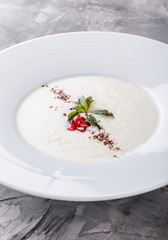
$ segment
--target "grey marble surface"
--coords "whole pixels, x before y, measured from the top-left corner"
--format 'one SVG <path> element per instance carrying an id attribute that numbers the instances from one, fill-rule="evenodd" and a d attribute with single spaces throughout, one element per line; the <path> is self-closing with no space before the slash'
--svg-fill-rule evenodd
<path id="1" fill-rule="evenodd" d="M 12 190 L 0 185 L 0 240 L 19 240 L 23 239 L 40 240 L 127 240 L 168 240 L 168 188 L 166 187 L 143 195 L 120 200 L 88 203 L 56 201 L 29 196 Z M 0 0 L 0 48 L 1 50 L 20 42 L 37 37 L 63 32 L 76 31 L 88 31 L 92 30 L 126 32 L 148 37 L 168 43 L 168 0 Z"/>

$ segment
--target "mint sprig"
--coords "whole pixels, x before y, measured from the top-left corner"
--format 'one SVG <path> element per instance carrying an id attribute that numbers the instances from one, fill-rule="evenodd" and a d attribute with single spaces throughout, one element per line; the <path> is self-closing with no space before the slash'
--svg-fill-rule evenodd
<path id="1" fill-rule="evenodd" d="M 99 128 L 97 129 L 101 129 L 101 127 L 98 123 L 95 117 L 92 115 L 93 114 L 100 115 L 110 116 L 114 118 L 114 117 L 113 113 L 109 112 L 109 111 L 104 109 L 102 110 L 96 110 L 91 112 L 92 114 L 90 114 L 88 112 L 92 102 L 94 102 L 93 98 L 90 96 L 86 98 L 83 96 L 81 97 L 79 97 L 78 100 L 77 106 L 76 106 L 73 108 L 75 111 L 70 112 L 68 116 L 68 121 L 71 121 L 73 118 L 81 113 L 84 113 L 86 116 L 86 121 L 97 127 Z"/>
<path id="2" fill-rule="evenodd" d="M 83 96 L 81 97 L 79 97 L 78 100 L 78 105 L 81 105 L 79 104 L 84 105 L 85 99 L 85 97 Z"/>
<path id="3" fill-rule="evenodd" d="M 78 99 L 78 104 L 75 108 L 74 106 L 74 109 L 80 112 L 85 112 L 87 114 L 88 111 L 92 102 L 94 101 L 92 97 L 90 96 L 85 99 L 85 97 L 83 96 Z"/>
<path id="4" fill-rule="evenodd" d="M 114 117 L 113 113 L 112 113 L 107 110 L 103 109 L 104 110 L 97 110 L 90 113 L 101 115 L 110 116 L 114 118 Z"/>
<path id="5" fill-rule="evenodd" d="M 99 128 L 97 129 L 101 129 L 101 127 L 98 123 L 95 117 L 91 114 L 90 113 L 86 119 L 87 121 L 88 122 L 97 127 Z"/>
<path id="6" fill-rule="evenodd" d="M 84 104 L 84 105 L 86 112 L 88 111 L 92 102 L 94 102 L 93 98 L 90 96 L 89 97 L 85 99 Z"/>
<path id="7" fill-rule="evenodd" d="M 77 111 L 73 111 L 69 113 L 68 117 L 68 121 L 71 121 L 74 117 L 78 115 L 80 113 Z"/>

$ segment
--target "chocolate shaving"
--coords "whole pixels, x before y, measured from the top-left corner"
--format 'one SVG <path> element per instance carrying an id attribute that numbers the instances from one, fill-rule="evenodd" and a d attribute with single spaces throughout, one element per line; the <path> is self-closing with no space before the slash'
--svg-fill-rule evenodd
<path id="1" fill-rule="evenodd" d="M 109 134 L 110 133 L 108 133 L 103 129 L 101 130 L 97 133 L 94 133 L 96 132 L 92 130 L 90 133 L 92 134 L 92 138 L 95 140 L 97 140 L 97 142 L 101 142 L 111 150 L 117 151 L 121 151 L 122 150 L 118 147 L 114 147 L 115 144 L 113 140 L 110 139 Z"/>
<path id="2" fill-rule="evenodd" d="M 116 151 L 120 151 L 121 149 L 118 147 L 116 147 L 112 150 Z"/>
<path id="3" fill-rule="evenodd" d="M 54 93 L 55 97 L 53 97 L 64 101 L 65 102 L 67 102 L 68 98 L 69 100 L 71 96 L 66 94 L 67 93 L 63 93 L 65 92 L 61 89 L 50 88 L 52 89 L 50 91 Z"/>
<path id="4" fill-rule="evenodd" d="M 44 84 L 40 87 L 48 87 L 48 84 Z"/>
<path id="5" fill-rule="evenodd" d="M 71 99 L 71 103 L 74 103 L 72 104 L 77 105 L 79 103 L 76 101 L 72 101 Z"/>

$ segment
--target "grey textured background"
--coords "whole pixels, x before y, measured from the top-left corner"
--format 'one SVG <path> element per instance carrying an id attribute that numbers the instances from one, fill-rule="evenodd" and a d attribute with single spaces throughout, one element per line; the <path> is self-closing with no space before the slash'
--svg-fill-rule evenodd
<path id="1" fill-rule="evenodd" d="M 166 187 L 143 195 L 120 200 L 88 203 L 85 203 L 56 201 L 29 196 L 9 189 L 0 185 L 0 240 L 22 240 L 26 239 L 33 240 L 117 240 L 168 240 L 168 188 Z M 168 0 L 61 0 L 0 0 L 0 48 L 1 50 L 17 43 L 33 38 L 62 32 L 99 30 L 102 31 L 113 31 L 130 33 L 148 37 L 168 43 Z"/>
<path id="2" fill-rule="evenodd" d="M 89 31 L 93 30 L 125 32 L 153 38 L 168 43 L 168 0 L 0 0 L 0 48 L 2 49 L 20 42 L 37 37 L 63 32 L 76 31 Z"/>

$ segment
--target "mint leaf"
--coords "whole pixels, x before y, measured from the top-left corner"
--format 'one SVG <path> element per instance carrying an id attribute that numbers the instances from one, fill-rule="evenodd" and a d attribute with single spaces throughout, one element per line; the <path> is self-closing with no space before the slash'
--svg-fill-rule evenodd
<path id="1" fill-rule="evenodd" d="M 72 120 L 75 116 L 77 116 L 79 112 L 77 111 L 73 111 L 69 113 L 68 117 L 68 121 Z"/>
<path id="2" fill-rule="evenodd" d="M 110 111 L 103 109 L 105 110 L 97 110 L 91 113 L 96 114 L 108 116 L 112 116 L 114 119 L 114 117 L 113 113 L 109 112 Z"/>
<path id="3" fill-rule="evenodd" d="M 83 95 L 82 97 L 78 98 L 78 106 L 80 104 L 84 106 L 85 98 Z"/>
<path id="4" fill-rule="evenodd" d="M 84 106 L 80 104 L 81 105 L 79 105 L 73 108 L 79 112 L 85 112 L 85 110 Z"/>
<path id="5" fill-rule="evenodd" d="M 92 114 L 89 114 L 87 118 L 86 119 L 87 122 L 91 123 L 91 124 L 96 126 L 97 127 L 99 128 L 97 129 L 101 129 L 101 128 L 96 119 Z"/>
<path id="6" fill-rule="evenodd" d="M 85 99 L 84 104 L 84 108 L 85 106 L 86 112 L 87 112 L 92 102 L 94 101 L 92 97 L 90 95 L 89 97 Z"/>

